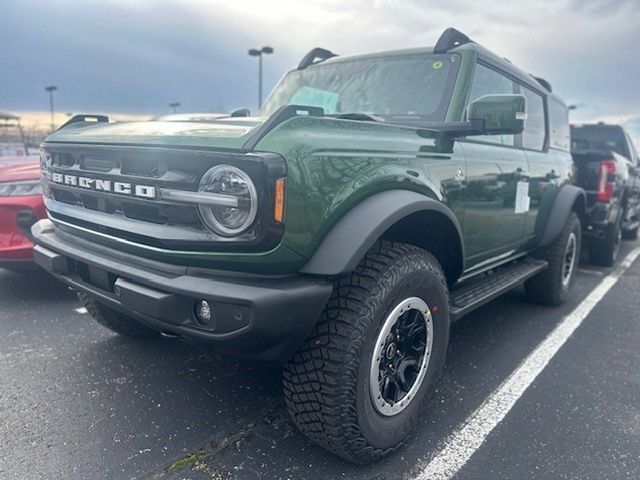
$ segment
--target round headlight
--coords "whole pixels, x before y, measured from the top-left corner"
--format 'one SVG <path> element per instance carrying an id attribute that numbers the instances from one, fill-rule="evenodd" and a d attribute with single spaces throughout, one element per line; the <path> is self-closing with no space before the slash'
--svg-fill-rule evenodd
<path id="1" fill-rule="evenodd" d="M 210 169 L 203 175 L 199 187 L 199 192 L 205 192 L 225 195 L 237 198 L 237 206 L 199 205 L 198 209 L 205 224 L 216 233 L 223 236 L 237 236 L 244 232 L 254 222 L 257 211 L 257 194 L 256 189 L 250 177 L 245 172 L 238 168 L 230 165 L 219 165 Z"/>

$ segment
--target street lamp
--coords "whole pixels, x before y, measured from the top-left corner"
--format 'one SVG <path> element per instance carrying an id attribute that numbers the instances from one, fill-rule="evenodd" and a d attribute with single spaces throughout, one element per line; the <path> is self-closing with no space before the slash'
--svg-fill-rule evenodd
<path id="1" fill-rule="evenodd" d="M 254 49 L 250 49 L 247 53 L 251 56 L 257 56 L 259 59 L 259 73 L 258 96 L 258 110 L 260 110 L 262 103 L 262 54 L 272 54 L 274 51 L 272 47 L 264 46 L 261 50 Z"/>
<path id="2" fill-rule="evenodd" d="M 181 106 L 180 102 L 175 101 L 170 103 L 169 102 L 169 107 L 172 108 L 172 111 L 175 115 L 177 107 L 179 107 Z"/>
<path id="3" fill-rule="evenodd" d="M 50 105 L 51 127 L 51 131 L 54 131 L 54 109 L 53 92 L 57 90 L 57 86 L 52 85 L 50 86 L 45 87 L 45 91 L 49 92 Z"/>

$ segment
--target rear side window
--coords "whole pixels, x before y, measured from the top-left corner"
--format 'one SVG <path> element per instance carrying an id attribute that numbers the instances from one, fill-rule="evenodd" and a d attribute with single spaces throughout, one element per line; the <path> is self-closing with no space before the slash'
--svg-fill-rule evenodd
<path id="1" fill-rule="evenodd" d="M 565 150 L 570 150 L 570 129 L 568 119 L 568 110 L 566 106 L 551 96 L 548 106 L 549 110 L 550 132 L 550 147 Z"/>
<path id="2" fill-rule="evenodd" d="M 481 97 L 490 94 L 514 94 L 514 84 L 510 79 L 496 71 L 482 65 L 478 64 L 476 68 L 470 93 L 469 102 L 476 100 Z M 468 137 L 476 141 L 505 145 L 511 146 L 515 145 L 515 135 L 483 135 L 479 136 Z"/>
<path id="3" fill-rule="evenodd" d="M 542 96 L 523 86 L 521 89 L 526 98 L 527 106 L 527 117 L 525 123 L 525 127 L 522 138 L 523 147 L 527 149 L 536 150 L 540 151 L 544 149 L 545 138 L 546 134 L 544 100 Z"/>

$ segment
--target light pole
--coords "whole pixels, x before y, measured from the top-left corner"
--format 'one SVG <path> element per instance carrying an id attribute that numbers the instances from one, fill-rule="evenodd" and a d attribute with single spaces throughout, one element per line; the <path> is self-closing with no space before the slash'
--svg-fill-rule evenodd
<path id="1" fill-rule="evenodd" d="M 175 101 L 169 103 L 169 107 L 172 108 L 172 111 L 175 115 L 177 107 L 179 107 L 181 106 L 180 102 Z"/>
<path id="2" fill-rule="evenodd" d="M 50 117 L 51 125 L 51 131 L 54 131 L 54 109 L 53 92 L 57 90 L 57 86 L 52 85 L 50 86 L 45 87 L 45 91 L 49 92 L 50 106 L 50 113 L 51 119 Z"/>
<path id="3" fill-rule="evenodd" d="M 247 53 L 251 56 L 256 56 L 259 58 L 258 91 L 258 110 L 260 110 L 262 103 L 262 54 L 272 54 L 274 51 L 272 47 L 264 46 L 260 50 L 256 49 L 250 49 Z"/>

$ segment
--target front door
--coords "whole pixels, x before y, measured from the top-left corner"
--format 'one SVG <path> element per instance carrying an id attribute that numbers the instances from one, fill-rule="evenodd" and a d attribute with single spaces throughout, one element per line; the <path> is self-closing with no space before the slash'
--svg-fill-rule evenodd
<path id="1" fill-rule="evenodd" d="M 518 189 L 528 182 L 527 159 L 522 149 L 511 148 L 472 142 L 463 142 L 463 149 L 467 164 L 464 223 L 463 230 L 467 261 L 466 268 L 478 267 L 516 252 L 521 245 L 525 223 L 526 213 L 521 205 L 516 204 Z"/>
<path id="2" fill-rule="evenodd" d="M 484 135 L 469 137 L 461 142 L 467 165 L 466 177 L 465 212 L 463 229 L 466 257 L 466 270 L 477 268 L 509 256 L 521 247 L 526 216 L 528 198 L 526 192 L 529 172 L 525 153 L 516 143 L 516 135 Z M 477 63 L 469 98 L 470 102 L 487 94 L 511 94 L 518 91 L 517 85 L 509 78 L 490 66 Z"/>

